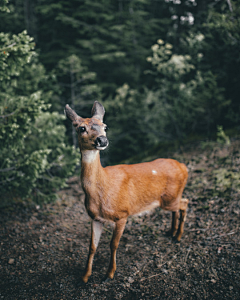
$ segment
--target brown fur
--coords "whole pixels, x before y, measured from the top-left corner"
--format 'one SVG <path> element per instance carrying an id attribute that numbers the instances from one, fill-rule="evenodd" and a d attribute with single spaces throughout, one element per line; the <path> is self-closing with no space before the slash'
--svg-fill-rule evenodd
<path id="1" fill-rule="evenodd" d="M 183 228 L 186 217 L 186 212 L 188 201 L 187 199 L 182 199 L 182 194 L 187 181 L 188 175 L 187 169 L 185 165 L 173 159 L 159 159 L 149 162 L 130 165 L 120 165 L 103 168 L 100 162 L 100 155 L 95 142 L 98 137 L 102 136 L 106 137 L 105 129 L 106 125 L 102 123 L 104 113 L 104 109 L 99 102 L 95 102 L 93 109 L 93 117 L 84 119 L 76 115 L 76 113 L 66 106 L 66 113 L 73 123 L 77 130 L 84 125 L 85 131 L 78 133 L 78 139 L 82 157 L 81 181 L 83 189 L 85 193 L 85 203 L 86 209 L 89 215 L 93 220 L 92 227 L 92 234 L 87 265 L 85 273 L 82 281 L 87 282 L 92 270 L 92 265 L 93 259 L 101 233 L 103 224 L 105 220 L 115 222 L 115 227 L 111 243 L 111 258 L 109 268 L 107 274 L 107 278 L 113 278 L 116 267 L 116 251 L 127 220 L 127 217 L 150 209 L 158 205 L 163 209 L 172 211 L 172 223 L 170 234 L 180 241 L 183 232 Z M 179 211 L 180 213 L 180 222 L 178 226 Z"/>

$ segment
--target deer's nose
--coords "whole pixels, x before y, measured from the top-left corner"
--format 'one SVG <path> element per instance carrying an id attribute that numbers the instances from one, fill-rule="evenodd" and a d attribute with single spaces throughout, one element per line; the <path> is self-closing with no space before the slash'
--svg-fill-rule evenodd
<path id="1" fill-rule="evenodd" d="M 95 145 L 99 147 L 106 147 L 108 144 L 108 139 L 104 136 L 100 136 L 98 137 L 97 137 L 95 141 Z"/>

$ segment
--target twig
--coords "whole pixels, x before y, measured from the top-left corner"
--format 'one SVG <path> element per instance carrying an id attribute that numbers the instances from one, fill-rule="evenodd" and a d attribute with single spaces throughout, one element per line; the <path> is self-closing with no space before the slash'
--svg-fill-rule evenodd
<path id="1" fill-rule="evenodd" d="M 209 229 L 210 228 L 197 228 L 189 230 L 184 230 L 189 232 L 200 231 L 205 231 Z"/>
<path id="2" fill-rule="evenodd" d="M 152 261 L 151 260 L 143 264 L 142 265 L 139 270 L 136 271 L 132 276 L 132 277 L 135 276 L 140 272 L 144 270 L 144 269 L 147 265 L 148 264 Z M 170 252 L 166 254 L 163 258 L 164 260 L 165 257 L 171 253 L 171 250 Z M 157 252 L 153 253 L 153 254 L 157 254 L 155 253 Z"/>
<path id="3" fill-rule="evenodd" d="M 16 45 L 16 42 L 15 42 L 11 44 L 10 45 L 0 49 L 0 51 L 4 51 L 4 50 L 12 47 Z"/>
<path id="4" fill-rule="evenodd" d="M 159 266 L 159 268 L 160 268 L 167 263 L 171 263 L 177 256 L 178 253 L 182 251 L 177 252 L 175 255 L 174 255 L 170 261 L 166 261 Z M 160 273 L 156 274 L 155 274 L 148 277 L 143 278 L 139 281 L 144 281 L 144 280 L 152 278 L 160 275 Z"/>
<path id="5" fill-rule="evenodd" d="M 3 183 L 9 182 L 15 180 L 15 177 L 11 177 L 13 178 L 7 178 L 6 180 L 0 181 L 0 184 L 5 184 Z"/>
<path id="6" fill-rule="evenodd" d="M 146 266 L 149 262 L 147 262 L 143 264 L 140 269 L 135 272 L 132 276 L 132 277 L 136 276 L 139 272 L 143 271 Z"/>
<path id="7" fill-rule="evenodd" d="M 185 258 L 185 265 L 189 254 L 191 250 L 191 248 L 189 248 L 187 254 Z"/>
<path id="8" fill-rule="evenodd" d="M 0 118 L 6 118 L 16 113 L 16 111 L 13 112 L 7 115 L 0 115 Z"/>
<path id="9" fill-rule="evenodd" d="M 0 172 L 6 172 L 17 169 L 14 167 L 9 167 L 11 168 L 0 169 Z"/>
<path id="10" fill-rule="evenodd" d="M 103 230 L 104 230 L 112 234 L 112 232 L 104 227 Z"/>
<path id="11" fill-rule="evenodd" d="M 235 231 L 232 231 L 232 232 L 224 234 L 218 235 L 216 235 L 212 237 L 207 237 L 207 239 L 211 239 L 218 238 L 224 236 L 235 234 Z"/>

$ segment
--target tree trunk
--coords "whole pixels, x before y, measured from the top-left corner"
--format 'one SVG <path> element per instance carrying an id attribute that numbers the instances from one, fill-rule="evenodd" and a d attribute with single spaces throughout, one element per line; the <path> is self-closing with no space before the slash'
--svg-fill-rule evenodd
<path id="1" fill-rule="evenodd" d="M 70 82 L 71 94 L 71 107 L 74 111 L 75 109 L 75 94 L 74 77 L 74 70 L 73 72 L 74 67 L 71 63 L 70 77 L 71 83 Z M 73 145 L 74 145 L 76 149 L 78 145 L 77 143 L 77 140 L 75 128 L 72 125 L 72 133 Z"/>

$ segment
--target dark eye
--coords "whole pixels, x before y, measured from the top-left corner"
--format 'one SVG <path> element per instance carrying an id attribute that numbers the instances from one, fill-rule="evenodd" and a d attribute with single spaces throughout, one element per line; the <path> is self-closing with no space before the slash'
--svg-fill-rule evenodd
<path id="1" fill-rule="evenodd" d="M 109 131 L 107 130 L 109 129 L 107 125 L 104 129 L 105 131 Z"/>
<path id="2" fill-rule="evenodd" d="M 78 132 L 82 132 L 81 133 L 86 131 L 86 128 L 82 126 L 78 128 Z"/>

